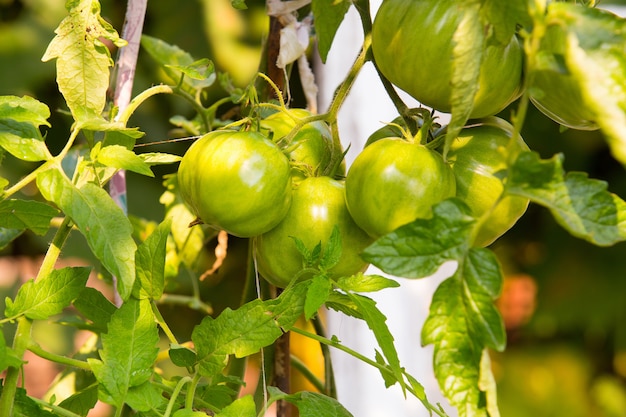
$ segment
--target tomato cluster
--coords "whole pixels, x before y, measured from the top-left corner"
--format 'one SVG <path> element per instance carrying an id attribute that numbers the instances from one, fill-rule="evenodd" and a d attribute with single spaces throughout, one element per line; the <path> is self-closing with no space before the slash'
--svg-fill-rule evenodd
<path id="1" fill-rule="evenodd" d="M 259 273 L 275 286 L 284 287 L 303 269 L 304 259 L 296 245 L 296 238 L 309 250 L 319 244 L 323 248 L 328 245 L 334 228 L 338 229 L 341 245 L 341 258 L 326 272 L 332 277 L 348 276 L 365 270 L 367 263 L 360 258 L 359 253 L 374 240 L 356 225 L 346 207 L 344 181 L 340 179 L 345 173 L 343 164 L 334 162 L 332 155 L 342 151 L 336 149 L 326 122 L 315 121 L 300 125 L 294 130 L 298 123 L 312 114 L 300 108 L 275 113 L 262 120 L 258 131 L 230 130 L 219 130 L 208 133 L 193 144 L 183 156 L 178 172 L 179 191 L 185 202 L 203 223 L 239 237 L 254 238 Z"/>
<path id="2" fill-rule="evenodd" d="M 536 107 L 560 124 L 579 129 L 596 129 L 594 114 L 587 111 L 577 83 L 568 70 L 560 67 L 569 35 L 560 24 L 548 25 L 538 47 L 541 58 L 526 62 L 525 52 L 517 34 L 495 36 L 493 30 L 483 30 L 484 17 L 480 7 L 451 0 L 384 0 L 372 25 L 372 57 L 382 76 L 433 110 L 449 113 L 470 102 L 459 98 L 460 91 L 470 92 L 472 100 L 462 117 L 469 120 L 455 138 L 444 129 L 431 129 L 430 114 L 418 112 L 421 118 L 414 126 L 400 126 L 407 114 L 372 135 L 347 172 L 337 155 L 342 153 L 326 122 L 303 109 L 284 109 L 263 119 L 251 131 L 215 131 L 204 136 L 191 147 L 181 162 L 179 177 L 181 195 L 203 223 L 237 236 L 254 238 L 257 268 L 261 275 L 274 285 L 284 287 L 296 277 L 306 278 L 320 271 L 333 278 L 354 274 L 368 267 L 359 254 L 373 241 L 416 219 L 431 217 L 433 205 L 455 196 L 467 205 L 476 221 L 471 237 L 471 245 L 482 247 L 489 245 L 511 228 L 528 208 L 528 199 L 507 194 L 506 177 L 509 168 L 521 153 L 529 150 L 523 139 L 510 124 L 496 115 L 520 97 L 525 87 Z M 341 257 L 331 265 L 310 265 L 310 251 L 324 251 L 337 230 L 341 241 Z M 466 64 L 473 68 L 468 76 L 462 74 Z M 406 132 L 422 127 L 415 137 Z M 521 71 L 527 63 L 528 74 Z"/>

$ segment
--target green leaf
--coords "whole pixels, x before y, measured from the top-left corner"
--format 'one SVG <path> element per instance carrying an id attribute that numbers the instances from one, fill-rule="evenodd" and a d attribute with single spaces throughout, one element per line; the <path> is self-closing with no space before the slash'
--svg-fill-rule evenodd
<path id="1" fill-rule="evenodd" d="M 101 332 L 106 332 L 107 326 L 112 316 L 117 310 L 114 304 L 109 301 L 102 293 L 94 288 L 88 287 L 84 287 L 79 296 L 74 300 L 73 304 L 76 309 L 96 326 L 97 330 Z"/>
<path id="2" fill-rule="evenodd" d="M 25 389 L 21 388 L 17 388 L 13 405 L 13 417 L 57 417 L 57 415 L 43 409 L 31 398 L 27 394 Z M 0 386 L 0 396 L 4 387 Z"/>
<path id="3" fill-rule="evenodd" d="M 337 286 L 347 292 L 375 292 L 387 288 L 395 288 L 401 286 L 397 281 L 377 275 L 364 275 L 362 272 L 348 277 L 342 277 L 337 280 Z"/>
<path id="4" fill-rule="evenodd" d="M 352 3 L 350 0 L 312 0 L 311 8 L 314 16 L 316 33 L 318 38 L 318 48 L 322 62 L 326 62 L 327 56 L 337 31 Z"/>
<path id="5" fill-rule="evenodd" d="M 0 119 L 0 148 L 3 148 L 17 158 L 26 161 L 40 161 L 52 159 L 38 128 L 27 122 L 17 122 L 10 119 Z"/>
<path id="6" fill-rule="evenodd" d="M 131 388 L 140 386 L 148 381 L 153 372 L 152 367 L 157 358 L 158 352 L 157 344 L 159 340 L 158 330 L 153 315 L 149 301 L 130 298 L 114 313 L 108 325 L 108 332 L 102 335 L 102 349 L 100 353 L 100 360 L 94 359 L 88 359 L 96 378 L 101 385 L 99 396 L 101 400 L 119 407 L 126 402 Z"/>
<path id="7" fill-rule="evenodd" d="M 307 291 L 304 307 L 304 312 L 306 320 L 308 320 L 315 315 L 316 315 L 319 309 L 326 301 L 332 289 L 332 284 L 328 277 L 320 274 L 313 277 Z"/>
<path id="8" fill-rule="evenodd" d="M 478 90 L 481 64 L 486 46 L 486 38 L 480 16 L 480 4 L 475 2 L 466 2 L 453 6 L 464 9 L 461 21 L 453 35 L 453 54 L 451 112 L 451 118 L 447 128 L 446 139 L 446 145 L 456 138 L 469 118 L 473 108 L 474 99 Z"/>
<path id="9" fill-rule="evenodd" d="M 501 317 L 493 302 L 500 295 L 503 279 L 500 265 L 494 253 L 488 249 L 478 248 L 472 248 L 467 255 L 462 264 L 463 296 L 468 324 L 472 330 L 472 334 L 483 345 L 503 352 L 506 342 L 506 335 Z"/>
<path id="10" fill-rule="evenodd" d="M 320 258 L 319 265 L 322 270 L 329 270 L 337 264 L 341 258 L 342 251 L 341 236 L 338 225 L 335 225 L 327 242 L 324 248 Z"/>
<path id="11" fill-rule="evenodd" d="M 285 400 L 297 406 L 300 417 L 352 417 L 352 414 L 347 410 L 335 399 L 322 394 L 304 391 L 293 394 L 286 394 L 275 387 L 269 386 L 268 390 L 270 394 L 270 402 L 274 402 L 278 400 Z"/>
<path id="12" fill-rule="evenodd" d="M 236 310 L 226 309 L 215 319 L 209 316 L 205 317 L 200 324 L 195 327 L 192 333 L 192 340 L 196 348 L 199 366 L 198 370 L 203 376 L 210 377 L 218 374 L 227 366 L 228 356 L 232 354 L 239 358 L 247 356 L 257 352 L 263 347 L 267 346 L 274 342 L 283 332 L 264 302 L 260 300 L 255 300 L 242 306 Z"/>
<path id="13" fill-rule="evenodd" d="M 172 164 L 180 161 L 182 158 L 181 156 L 164 153 L 143 153 L 138 155 L 148 166 L 161 165 Z"/>
<path id="14" fill-rule="evenodd" d="M 395 378 L 405 392 L 406 388 L 405 382 L 403 377 L 403 373 L 394 343 L 394 338 L 386 324 L 387 317 L 376 307 L 376 302 L 369 298 L 356 294 L 348 293 L 348 297 L 354 302 L 368 326 L 373 332 L 377 342 L 383 353 Z"/>
<path id="15" fill-rule="evenodd" d="M 469 237 L 475 221 L 470 215 L 470 210 L 464 203 L 457 199 L 447 199 L 433 207 L 433 217 L 429 219 L 418 219 L 380 238 L 363 252 L 362 257 L 385 272 L 395 276 L 409 278 L 421 278 L 433 275 L 446 261 L 460 260 L 469 248 Z"/>
<path id="16" fill-rule="evenodd" d="M 5 248 L 13 241 L 22 234 L 25 230 L 15 229 L 11 229 L 0 227 L 0 250 Z"/>
<path id="17" fill-rule="evenodd" d="M 422 329 L 422 344 L 434 344 L 434 352 L 433 363 L 436 377 L 443 393 L 450 403 L 458 409 L 460 417 L 487 417 L 479 385 L 481 356 L 483 348 L 472 336 L 467 320 L 463 296 L 463 282 L 456 276 L 442 282 L 433 296 L 430 309 L 430 313 Z"/>
<path id="18" fill-rule="evenodd" d="M 57 78 L 58 85 L 75 120 L 79 121 L 101 114 L 106 103 L 106 93 L 109 86 L 110 68 L 113 64 L 109 50 L 101 39 L 109 40 L 118 46 L 125 46 L 125 41 L 120 38 L 112 26 L 100 16 L 100 3 L 96 0 L 70 0 L 66 4 L 69 14 L 60 24 L 55 31 L 56 37 L 52 40 L 42 58 L 43 62 L 56 58 Z"/>
<path id="19" fill-rule="evenodd" d="M 200 81 L 195 83 L 196 87 L 201 88 L 209 87 L 215 82 L 217 77 L 215 72 L 215 68 L 213 62 L 207 58 L 203 58 L 188 65 L 166 65 L 169 67 L 182 73 L 193 80 Z"/>
<path id="20" fill-rule="evenodd" d="M 82 416 L 87 416 L 90 410 L 95 407 L 98 399 L 98 386 L 94 384 L 92 386 L 85 388 L 65 399 L 59 404 L 59 406 L 69 411 Z"/>
<path id="21" fill-rule="evenodd" d="M 326 307 L 330 308 L 334 310 L 342 313 L 348 316 L 363 320 L 364 316 L 363 315 L 354 301 L 347 295 L 343 293 L 336 291 L 332 291 L 329 296 L 326 302 Z"/>
<path id="22" fill-rule="evenodd" d="M 86 267 L 70 267 L 51 271 L 49 275 L 36 281 L 30 280 L 20 287 L 14 301 L 8 300 L 5 311 L 6 317 L 14 318 L 23 315 L 34 320 L 43 320 L 53 315 L 61 313 L 64 308 L 70 305 L 73 300 L 77 298 L 87 281 L 91 269 Z"/>
<path id="23" fill-rule="evenodd" d="M 182 76 L 186 75 L 183 80 L 183 86 L 188 90 L 195 91 L 206 87 L 213 84 L 215 76 L 211 61 L 206 59 L 196 60 L 187 52 L 175 45 L 168 44 L 162 40 L 146 35 L 142 35 L 141 44 L 148 54 L 162 66 L 165 73 L 169 78 L 168 82 L 175 84 L 179 82 Z M 202 78 L 203 73 L 208 78 Z M 200 75 L 200 79 L 196 78 Z"/>
<path id="24" fill-rule="evenodd" d="M 611 149 L 613 155 L 617 160 L 626 165 L 626 25 L 626 19 L 601 9 L 578 4 L 559 2 L 550 2 L 541 25 L 559 27 L 561 44 L 558 49 L 558 55 L 549 57 L 553 60 L 557 59 L 560 65 L 559 71 L 565 72 L 580 91 L 582 102 L 577 104 L 588 109 L 588 116 L 602 131 Z"/>
<path id="25" fill-rule="evenodd" d="M 167 402 L 166 398 L 163 396 L 163 392 L 151 381 L 147 381 L 140 385 L 131 387 L 130 387 L 127 394 L 125 402 L 134 410 L 145 412 L 163 407 Z"/>
<path id="26" fill-rule="evenodd" d="M 256 417 L 256 406 L 253 397 L 250 395 L 246 395 L 234 401 L 228 406 L 223 408 L 220 412 L 215 415 L 215 417 Z"/>
<path id="27" fill-rule="evenodd" d="M 549 209 L 557 222 L 571 234 L 599 246 L 609 246 L 626 239 L 626 202 L 616 195 L 608 191 L 606 182 L 588 178 L 586 173 L 578 172 L 565 173 L 563 166 L 563 155 L 557 155 L 547 160 L 541 160 L 537 153 L 526 152 L 519 155 L 510 172 L 505 188 L 506 193 L 527 197 L 532 201 Z"/>
<path id="28" fill-rule="evenodd" d="M 249 7 L 247 7 L 246 0 L 231 0 L 231 5 L 232 3 L 233 8 L 240 10 L 245 10 Z"/>
<path id="29" fill-rule="evenodd" d="M 210 377 L 217 375 L 223 370 L 227 363 L 229 355 L 234 355 L 239 358 L 248 356 L 271 344 L 283 334 L 283 329 L 288 330 L 302 313 L 304 295 L 309 282 L 303 282 L 285 290 L 277 299 L 267 301 L 255 300 L 245 304 L 236 310 L 226 309 L 214 319 L 209 316 L 205 317 L 200 324 L 195 327 L 192 333 L 192 340 L 195 346 L 198 359 L 199 371 L 203 376 Z"/>
<path id="30" fill-rule="evenodd" d="M 29 229 L 39 235 L 44 235 L 49 229 L 51 219 L 58 214 L 58 210 L 52 207 L 47 204 L 31 200 L 22 200 L 13 199 L 0 201 L 0 227 L 21 230 Z"/>
<path id="31" fill-rule="evenodd" d="M 123 169 L 151 177 L 155 177 L 149 166 L 145 161 L 133 152 L 120 145 L 110 145 L 98 149 L 94 148 L 96 155 L 94 159 L 98 162 L 106 166 Z"/>
<path id="32" fill-rule="evenodd" d="M 90 248 L 94 254 L 111 273 L 118 278 L 118 291 L 122 299 L 127 299 L 131 292 L 135 278 L 135 255 L 136 245 L 132 238 L 132 225 L 121 209 L 116 204 L 105 190 L 91 183 L 87 183 L 77 189 L 58 168 L 53 167 L 40 173 L 37 177 L 37 184 L 40 191 L 47 200 L 53 202 L 67 215 L 72 219 L 81 232 L 86 238 Z"/>
<path id="33" fill-rule="evenodd" d="M 482 0 L 481 15 L 485 24 L 493 28 L 495 39 L 502 44 L 507 44 L 515 33 L 518 25 L 526 27 L 530 27 L 532 22 L 528 10 L 528 4 L 527 0 Z"/>
<path id="34" fill-rule="evenodd" d="M 0 146 L 17 158 L 26 161 L 41 161 L 51 159 L 51 156 L 45 144 L 38 126 L 42 125 L 51 126 L 47 120 L 50 116 L 50 110 L 46 105 L 28 96 L 21 97 L 13 96 L 0 96 Z"/>
<path id="35" fill-rule="evenodd" d="M 40 126 L 44 125 L 49 127 L 51 126 L 48 120 L 50 116 L 50 112 L 49 108 L 46 104 L 42 103 L 34 98 L 27 96 L 20 97 L 16 96 L 0 96 L 0 119 L 11 119 L 17 122 L 27 122 L 35 126 Z"/>
<path id="36" fill-rule="evenodd" d="M 497 389 L 495 379 L 492 370 L 491 361 L 488 350 L 483 349 L 480 366 L 479 387 L 481 391 L 485 392 L 487 405 L 486 407 L 489 415 L 489 417 L 500 417 L 499 409 L 497 403 Z"/>
<path id="37" fill-rule="evenodd" d="M 190 367 L 194 366 L 197 360 L 197 356 L 195 352 L 187 347 L 181 345 L 175 344 L 171 344 L 168 353 L 170 358 L 175 365 L 181 367 Z"/>
<path id="38" fill-rule="evenodd" d="M 140 299 L 145 298 L 153 300 L 159 300 L 162 296 L 165 284 L 165 269 L 166 247 L 171 225 L 171 219 L 167 219 L 162 222 L 144 242 L 138 247 L 136 255 L 136 276 L 135 285 L 133 289 L 133 296 Z"/>

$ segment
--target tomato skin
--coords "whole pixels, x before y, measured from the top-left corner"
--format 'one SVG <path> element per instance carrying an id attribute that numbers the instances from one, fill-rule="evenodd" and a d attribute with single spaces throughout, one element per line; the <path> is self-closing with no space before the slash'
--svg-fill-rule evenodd
<path id="1" fill-rule="evenodd" d="M 421 145 L 411 143 L 401 138 L 383 138 L 368 146 L 358 155 L 349 169 L 346 179 L 346 200 L 348 208 L 356 223 L 372 237 L 377 238 L 390 232 L 397 228 L 418 218 L 430 218 L 432 205 L 455 195 L 455 179 L 451 169 L 443 160 L 440 154 Z"/>
<path id="2" fill-rule="evenodd" d="M 196 141 L 183 156 L 178 172 L 179 189 L 182 197 L 192 210 L 204 223 L 239 237 L 252 237 L 266 232 L 280 222 L 289 209 L 291 198 L 290 164 L 287 158 L 274 143 L 258 132 L 232 131 L 212 131 Z"/>
<path id="3" fill-rule="evenodd" d="M 459 27 L 464 11 L 454 0 L 384 0 L 374 19 L 372 34 L 372 48 L 377 66 L 387 79 L 425 105 L 439 111 L 449 113 L 451 109 L 453 62 L 453 37 L 455 30 Z M 496 114 L 517 98 L 522 92 L 523 49 L 520 43 L 514 35 L 506 46 L 492 42 L 488 42 L 481 65 L 478 88 L 470 117 L 478 118 Z M 481 19 L 477 12 L 473 19 Z"/>
<path id="4" fill-rule="evenodd" d="M 335 266 L 329 270 L 332 278 L 351 275 L 365 270 L 368 265 L 359 255 L 373 240 L 355 224 L 347 209 L 345 202 L 345 187 L 343 182 L 326 177 L 310 177 L 300 182 L 294 190 L 292 203 L 288 213 L 277 227 L 255 238 L 258 271 L 267 281 L 279 287 L 285 287 L 303 269 L 303 258 L 296 248 L 295 243 L 291 236 L 299 238 L 304 244 L 306 248 L 311 249 L 321 242 L 323 251 L 335 225 L 338 226 L 341 238 L 342 250 L 341 258 Z"/>
<path id="5" fill-rule="evenodd" d="M 292 150 L 288 153 L 292 163 L 292 177 L 295 182 L 300 181 L 307 177 L 307 171 L 314 176 L 321 175 L 330 165 L 334 146 L 331 132 L 329 127 L 324 121 L 316 121 L 306 124 L 296 133 L 288 147 Z M 296 121 L 285 112 L 279 111 L 260 121 L 261 129 L 272 133 L 274 142 L 289 134 L 296 125 Z M 313 116 L 311 112 L 305 109 L 293 108 L 286 111 L 296 119 L 302 119 Z M 345 166 L 340 165 L 332 175 L 345 175 Z"/>
<path id="6" fill-rule="evenodd" d="M 482 225 L 477 234 L 474 244 L 481 247 L 488 246 L 512 227 L 525 212 L 529 203 L 528 198 L 506 195 L 498 204 L 497 202 L 504 188 L 502 180 L 497 174 L 508 169 L 507 160 L 513 161 L 521 152 L 530 150 L 520 135 L 508 149 L 513 131 L 512 126 L 503 120 L 493 117 L 476 126 L 464 128 L 456 139 L 452 142 L 451 147 L 447 155 L 447 161 L 452 166 L 456 179 L 456 195 L 469 206 L 474 216 L 478 218 L 490 210 L 497 204 L 487 219 Z"/>

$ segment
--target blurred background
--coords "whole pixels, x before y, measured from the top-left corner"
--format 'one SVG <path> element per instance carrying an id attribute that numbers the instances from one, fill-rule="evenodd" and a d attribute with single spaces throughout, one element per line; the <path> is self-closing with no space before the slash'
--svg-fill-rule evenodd
<path id="1" fill-rule="evenodd" d="M 570 236 L 556 224 L 547 210 L 531 204 L 527 213 L 511 231 L 492 246 L 503 265 L 506 276 L 504 291 L 498 303 L 507 327 L 508 343 L 506 352 L 493 354 L 494 371 L 498 385 L 501 414 L 507 417 L 626 417 L 626 243 L 609 248 L 599 248 Z M 212 59 L 219 70 L 230 72 L 236 84 L 245 85 L 255 73 L 261 59 L 261 45 L 268 28 L 264 1 L 247 0 L 248 10 L 237 11 L 231 7 L 230 0 L 188 0 L 183 2 L 150 2 L 143 32 L 178 46 L 198 59 L 205 57 Z M 46 141 L 54 153 L 60 150 L 67 138 L 71 121 L 63 111 L 64 105 L 56 87 L 54 63 L 40 60 L 59 23 L 65 16 L 64 0 L 0 0 L 0 95 L 30 95 L 47 104 L 52 112 Z M 612 158 L 600 132 L 560 131 L 559 126 L 531 108 L 522 135 L 530 147 L 545 158 L 563 152 L 567 171 L 587 171 L 591 177 L 607 181 L 611 191 L 626 199 L 626 170 Z M 0 309 L 5 296 L 14 294 L 20 279 L 32 279 L 38 258 L 45 252 L 50 237 L 25 234 L 0 251 Z M 216 278 L 201 283 L 203 295 L 217 313 L 227 306 L 236 306 L 239 300 L 246 250 L 246 242 L 233 239 L 229 245 L 229 255 Z M 142 106 L 129 123 L 147 133 L 141 143 L 163 141 L 181 134 L 168 121 L 172 115 L 192 116 L 193 112 L 182 100 L 171 97 L 155 97 Z M 159 199 L 163 191 L 163 177 L 176 168 L 155 168 L 156 178 L 127 174 L 129 214 L 148 221 L 161 221 L 165 210 Z M 169 81 L 154 60 L 141 51 L 135 85 L 137 92 L 157 83 Z M 70 327 L 52 324 L 41 330 L 41 336 L 54 351 L 74 350 L 74 330 Z M 102 0 L 102 16 L 121 32 L 126 2 L 114 0 Z M 6 156 L 0 168 L 0 175 L 14 182 L 32 169 L 31 165 Z M 80 237 L 71 237 L 63 256 L 76 262 L 94 262 Z M 145 150 L 182 154 L 190 143 L 179 142 L 147 146 Z M 207 93 L 207 103 L 227 94 L 217 86 Z M 304 105 L 297 88 L 293 88 L 293 107 Z M 626 7 L 626 1 L 605 2 L 601 6 Z M 373 120 L 377 123 L 391 120 L 394 115 L 382 114 Z M 174 290 L 184 292 L 187 288 L 182 280 Z M 10 329 L 5 327 L 7 340 L 11 340 Z M 41 396 L 49 384 L 42 382 Z M 37 197 L 25 191 L 24 198 Z M 297 87 L 298 80 L 295 74 L 292 83 Z M 186 334 L 183 321 L 179 331 Z"/>

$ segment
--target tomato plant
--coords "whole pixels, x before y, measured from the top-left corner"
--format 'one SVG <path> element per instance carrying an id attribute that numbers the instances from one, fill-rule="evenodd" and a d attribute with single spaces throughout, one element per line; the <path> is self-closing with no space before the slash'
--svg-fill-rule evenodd
<path id="1" fill-rule="evenodd" d="M 503 195 L 504 189 L 502 177 L 508 170 L 510 161 L 514 160 L 521 152 L 528 151 L 528 147 L 519 134 L 513 139 L 513 127 L 502 119 L 491 117 L 464 128 L 451 146 L 446 160 L 452 167 L 456 181 L 456 195 L 470 207 L 473 216 L 481 219 L 480 226 L 475 239 L 475 245 L 486 246 L 490 244 L 512 227 L 525 212 L 529 202 L 528 198 Z"/>
<path id="2" fill-rule="evenodd" d="M 454 175 L 438 153 L 418 143 L 413 143 L 400 138 L 383 138 L 366 147 L 357 157 L 349 169 L 346 179 L 346 201 L 349 210 L 358 225 L 373 237 L 379 237 L 397 228 L 418 218 L 430 217 L 432 205 L 454 195 L 456 187 Z"/>
<path id="3" fill-rule="evenodd" d="M 204 136 L 194 143 L 184 155 L 178 171 L 178 179 L 181 195 L 203 222 L 216 228 L 225 230 L 237 237 L 250 237 L 264 233 L 278 224 L 287 212 L 291 202 L 290 166 L 287 158 L 275 145 L 260 133 L 240 131 L 214 131 Z"/>
<path id="4" fill-rule="evenodd" d="M 377 12 L 372 31 L 372 49 L 377 65 L 384 76 L 423 104 L 443 112 L 451 112 L 453 97 L 453 80 L 455 44 L 461 44 L 460 36 L 455 31 L 469 19 L 480 19 L 479 11 L 474 8 L 459 7 L 455 1 L 420 0 L 416 1 L 398 0 L 385 0 Z M 480 72 L 477 91 L 474 96 L 471 117 L 476 118 L 495 114 L 503 109 L 521 94 L 523 58 L 522 46 L 513 34 L 505 42 L 489 44 L 481 51 L 483 55 L 479 58 Z M 468 49 L 478 49 L 481 45 L 466 45 Z M 467 44 L 475 41 L 468 37 Z"/>
<path id="5" fill-rule="evenodd" d="M 598 10 L 592 2 L 504 0 L 384 0 L 373 19 L 369 0 L 254 1 L 202 2 L 204 14 L 183 2 L 155 2 L 149 15 L 146 0 L 130 0 L 126 17 L 94 0 L 72 0 L 61 16 L 53 1 L 4 6 L 0 38 L 2 63 L 0 85 L 11 93 L 0 96 L 0 251 L 11 256 L 26 248 L 37 262 L 34 274 L 2 288 L 5 302 L 0 324 L 0 417 L 86 416 L 99 404 L 114 416 L 261 416 L 276 401 L 276 416 L 286 417 L 288 403 L 304 416 L 349 417 L 353 414 L 338 399 L 329 349 L 337 349 L 380 372 L 382 387 L 397 386 L 404 396 L 418 399 L 430 415 L 449 416 L 449 407 L 431 404 L 418 377 L 408 373 L 387 316 L 369 294 L 400 286 L 408 280 L 433 278 L 446 264 L 454 267 L 437 287 L 421 330 L 421 345 L 433 345 L 433 370 L 441 391 L 461 417 L 499 416 L 496 380 L 490 365 L 490 352 L 506 350 L 507 332 L 496 301 L 503 289 L 502 252 L 486 246 L 505 235 L 531 203 L 546 210 L 569 235 L 601 248 L 626 241 L 626 202 L 603 181 L 565 168 L 566 151 L 544 158 L 526 145 L 521 135 L 533 104 L 563 127 L 598 130 L 616 162 L 626 166 L 626 19 Z M 346 172 L 342 149 L 365 142 L 369 132 L 354 140 L 349 134 L 362 128 L 363 114 L 354 116 L 352 125 L 338 123 L 356 110 L 346 103 L 363 68 L 375 67 L 386 100 L 394 105 L 398 117 L 371 135 Z M 318 105 L 317 74 L 327 68 L 309 63 L 313 44 L 323 62 L 333 58 L 330 47 L 348 38 L 336 35 L 347 11 L 355 6 L 363 34 L 359 52 L 324 109 Z M 322 317 L 326 308 L 364 323 L 376 342 L 375 350 L 363 353 L 341 341 L 341 333 L 328 338 Z M 320 345 L 315 372 L 292 356 L 288 344 L 290 332 Z M 177 44 L 141 33 L 145 15 L 157 22 L 162 13 L 169 20 L 149 28 L 162 37 L 177 37 L 176 22 L 184 22 L 186 45 L 211 56 L 198 59 Z M 41 397 L 30 384 L 41 375 L 24 366 L 32 354 L 61 372 Z M 45 68 L 12 54 L 15 46 L 43 52 L 45 44 L 30 44 L 48 34 L 43 61 L 55 61 L 56 79 L 44 85 Z M 74 339 L 64 353 L 48 347 L 36 326 L 54 333 L 60 323 Z M 296 366 L 313 391 L 290 392 L 289 366 Z M 395 88 L 403 89 L 421 103 L 420 108 L 410 108 Z M 204 16 L 220 22 L 220 30 L 200 30 Z M 447 125 L 433 128 L 436 111 L 450 113 Z M 31 85 L 12 86 L 14 80 L 40 72 Z M 37 95 L 53 90 L 53 111 Z M 186 9 L 185 19 L 170 19 L 175 8 Z M 133 82 L 136 69 L 142 76 L 135 96 Z M 621 340 L 618 333 L 607 332 L 602 339 Z M 86 258 L 76 263 L 68 246 Z M 383 101 L 365 96 L 377 110 Z M 369 264 L 387 275 L 368 274 Z M 199 42 L 207 34 L 214 48 Z M 223 62 L 225 55 L 247 61 Z M 42 27 L 57 18 L 59 27 Z M 136 60 L 141 48 L 148 60 Z M 159 105 L 143 106 L 154 98 Z"/>
<path id="6" fill-rule="evenodd" d="M 292 204 L 290 210 L 278 226 L 256 238 L 257 261 L 259 273 L 270 282 L 279 287 L 285 287 L 296 277 L 309 277 L 314 273 L 319 261 L 308 266 L 296 243 L 297 239 L 309 250 L 320 244 L 323 251 L 328 245 L 334 228 L 337 227 L 341 245 L 341 251 L 338 261 L 327 270 L 330 276 L 334 278 L 353 275 L 364 271 L 368 265 L 365 261 L 361 259 L 360 254 L 372 241 L 355 223 L 346 207 L 344 183 L 327 177 L 311 177 L 302 181 L 294 191 Z M 303 276 L 297 275 L 302 271 L 304 266 L 309 267 Z"/>

